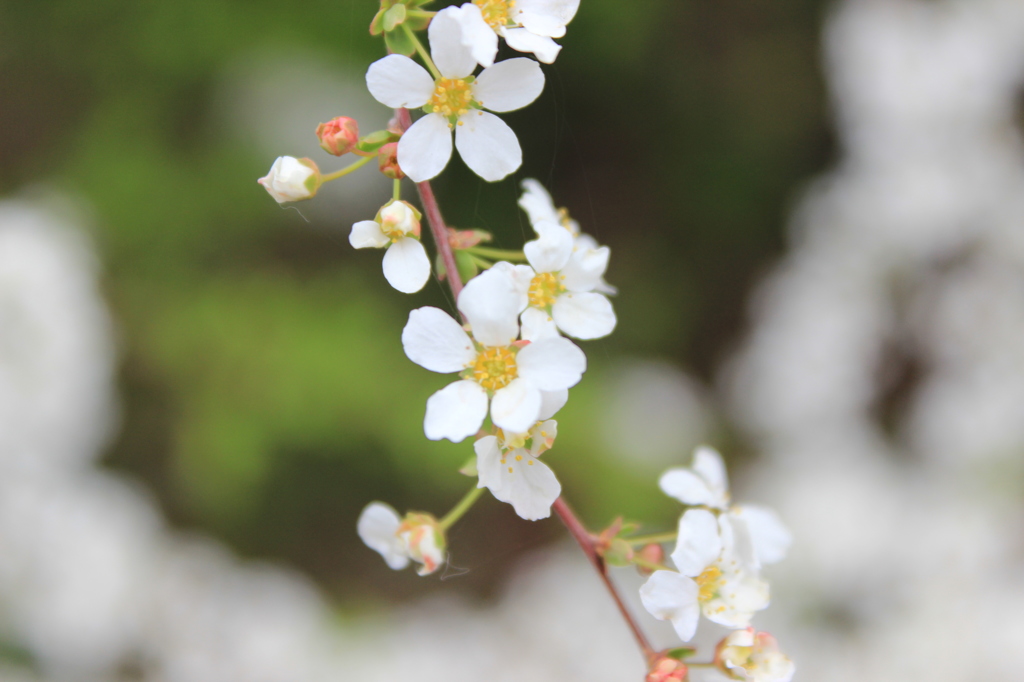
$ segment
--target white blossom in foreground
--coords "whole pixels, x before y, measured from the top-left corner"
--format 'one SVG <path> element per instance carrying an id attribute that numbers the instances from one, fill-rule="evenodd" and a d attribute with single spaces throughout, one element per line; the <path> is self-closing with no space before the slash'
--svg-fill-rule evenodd
<path id="1" fill-rule="evenodd" d="M 362 512 L 357 523 L 357 532 L 366 545 L 381 555 L 390 568 L 397 570 L 405 569 L 411 560 L 421 564 L 417 572 L 421 575 L 427 575 L 436 571 L 445 561 L 445 538 L 434 518 L 426 514 L 408 514 L 403 520 L 391 506 L 379 502 L 371 502 Z"/>
<path id="2" fill-rule="evenodd" d="M 500 430 L 497 435 L 486 436 L 474 442 L 479 478 L 478 487 L 488 487 L 497 500 L 511 504 L 520 517 L 527 520 L 536 520 L 549 517 L 551 506 L 561 493 L 561 487 L 552 470 L 538 459 L 540 455 L 551 448 L 557 435 L 557 422 L 549 419 L 538 423 L 526 433 L 508 434 Z"/>
<path id="3" fill-rule="evenodd" d="M 557 336 L 559 330 L 571 336 L 582 339 L 595 339 L 610 335 L 616 324 L 616 318 L 608 297 L 594 291 L 600 285 L 602 272 L 589 271 L 571 265 L 574 248 L 574 239 L 570 233 L 557 224 L 549 222 L 539 222 L 534 226 L 540 238 L 524 245 L 524 253 L 530 265 L 517 267 L 518 280 L 527 297 L 527 306 L 522 315 L 522 337 L 530 341 Z"/>
<path id="4" fill-rule="evenodd" d="M 383 270 L 385 277 L 391 286 L 403 293 L 414 293 L 423 288 L 430 276 L 430 261 L 420 240 L 420 212 L 406 202 L 392 200 L 380 210 L 374 220 L 360 221 L 353 225 L 349 240 L 354 248 L 387 248 L 383 261 Z"/>
<path id="5" fill-rule="evenodd" d="M 579 7 L 579 0 L 473 0 L 472 4 L 465 4 L 460 7 L 457 16 L 463 29 L 462 42 L 469 47 L 481 65 L 490 67 L 497 50 L 497 36 L 501 36 L 511 48 L 520 52 L 532 53 L 541 61 L 549 64 L 554 62 L 562 47 L 551 39 L 564 37 L 567 25 L 574 17 Z"/>
<path id="6" fill-rule="evenodd" d="M 277 158 L 266 176 L 257 180 L 278 203 L 283 203 L 312 198 L 317 192 L 321 183 L 321 177 L 320 172 L 315 162 L 307 158 L 298 159 L 290 156 L 283 156 Z"/>
<path id="7" fill-rule="evenodd" d="M 728 627 L 739 628 L 747 627 L 755 612 L 766 608 L 769 603 L 769 585 L 759 578 L 756 560 L 744 525 L 733 524 L 727 514 L 717 518 L 704 508 L 686 511 L 680 522 L 677 546 L 671 557 L 681 572 L 657 570 L 640 589 L 641 600 L 646 610 L 660 620 L 670 620 L 681 640 L 689 641 L 696 632 L 700 612 L 712 622 Z"/>
<path id="8" fill-rule="evenodd" d="M 746 528 L 751 540 L 757 562 L 761 564 L 775 563 L 784 558 L 792 539 L 791 534 L 773 510 L 755 505 L 736 505 L 731 507 L 726 469 L 721 455 L 711 447 L 701 446 L 695 450 L 692 466 L 688 468 L 681 467 L 670 469 L 663 474 L 659 481 L 662 491 L 686 505 L 703 506 L 724 513 L 734 523 L 742 523 Z"/>
<path id="9" fill-rule="evenodd" d="M 498 181 L 518 169 L 523 158 L 517 136 L 500 118 L 484 111 L 507 112 L 521 108 L 534 101 L 543 89 L 545 81 L 543 73 L 535 61 L 523 58 L 505 60 L 485 69 L 474 79 L 472 74 L 477 62 L 470 50 L 460 42 L 461 30 L 456 8 L 448 8 L 438 13 L 432 20 L 428 31 L 432 57 L 441 77 L 436 80 L 422 67 L 410 58 L 400 55 L 390 55 L 371 64 L 365 76 L 370 93 L 380 102 L 392 108 L 424 108 L 426 113 L 405 132 L 398 144 L 398 162 L 403 172 L 417 182 L 432 179 L 444 169 L 452 153 L 451 129 L 455 128 L 455 145 L 468 167 L 485 180 Z"/>
<path id="10" fill-rule="evenodd" d="M 537 230 L 537 225 L 554 223 L 560 225 L 573 236 L 572 256 L 563 271 L 573 277 L 592 279 L 598 281 L 592 290 L 606 294 L 614 294 L 618 291 L 603 279 L 610 255 L 610 249 L 606 246 L 600 246 L 592 236 L 583 233 L 577 221 L 571 218 L 567 209 L 556 207 L 551 196 L 539 181 L 533 179 L 524 179 L 521 184 L 523 191 L 518 203 L 527 214 L 532 226 Z"/>
<path id="11" fill-rule="evenodd" d="M 722 672 L 734 679 L 749 682 L 790 682 L 795 672 L 795 667 L 791 660 L 779 650 L 776 638 L 765 632 L 755 632 L 753 627 L 732 632 L 717 645 L 715 656 L 715 663 Z"/>
<path id="12" fill-rule="evenodd" d="M 403 348 L 412 361 L 429 370 L 441 373 L 461 372 L 461 378 L 428 398 L 424 423 L 425 434 L 430 440 L 448 439 L 457 443 L 478 431 L 487 415 L 489 402 L 492 423 L 510 433 L 526 432 L 539 420 L 546 398 L 564 400 L 565 391 L 579 382 L 586 367 L 586 357 L 576 345 L 564 338 L 545 339 L 531 343 L 517 342 L 519 330 L 520 295 L 512 278 L 505 271 L 492 269 L 470 280 L 459 295 L 457 307 L 468 320 L 472 336 L 451 316 L 437 308 L 423 307 L 412 311 L 402 335 Z"/>

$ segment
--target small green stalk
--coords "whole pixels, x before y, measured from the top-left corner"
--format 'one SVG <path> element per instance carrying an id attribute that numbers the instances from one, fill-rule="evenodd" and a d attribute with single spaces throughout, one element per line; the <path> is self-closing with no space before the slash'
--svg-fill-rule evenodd
<path id="1" fill-rule="evenodd" d="M 633 564 L 651 571 L 664 570 L 673 570 L 668 567 L 657 562 L 648 561 L 644 559 L 634 556 L 631 560 Z"/>
<path id="2" fill-rule="evenodd" d="M 467 248 L 467 252 L 487 258 L 524 262 L 527 259 L 522 251 L 509 250 L 478 246 Z"/>
<path id="3" fill-rule="evenodd" d="M 398 202 L 401 198 L 401 180 L 396 178 L 393 182 L 393 199 Z"/>
<path id="4" fill-rule="evenodd" d="M 442 531 L 445 531 L 461 518 L 473 505 L 483 492 L 484 488 L 478 488 L 474 486 L 456 505 L 451 511 L 438 521 L 438 525 Z"/>
<path id="5" fill-rule="evenodd" d="M 623 538 L 632 545 L 662 544 L 676 540 L 677 536 L 677 532 L 667 532 L 665 533 L 645 535 Z"/>
<path id="6" fill-rule="evenodd" d="M 356 170 L 365 165 L 373 159 L 373 155 L 368 157 L 365 157 L 342 169 L 333 173 L 321 176 L 321 183 L 325 183 L 342 177 Z"/>
<path id="7" fill-rule="evenodd" d="M 403 23 L 401 27 L 404 32 L 414 45 L 427 67 L 433 76 L 435 80 L 441 79 L 441 75 L 434 63 L 430 55 L 412 30 L 407 24 Z"/>

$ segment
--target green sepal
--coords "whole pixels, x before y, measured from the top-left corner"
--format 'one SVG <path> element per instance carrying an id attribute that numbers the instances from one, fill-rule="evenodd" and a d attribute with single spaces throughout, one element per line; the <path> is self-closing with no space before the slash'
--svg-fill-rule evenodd
<path id="1" fill-rule="evenodd" d="M 406 19 L 406 6 L 403 4 L 396 4 L 386 11 L 383 16 L 383 27 L 385 32 L 390 32 L 403 23 Z"/>
<path id="2" fill-rule="evenodd" d="M 356 150 L 365 154 L 371 154 L 379 150 L 382 146 L 399 138 L 396 134 L 386 130 L 379 130 L 371 133 L 361 138 L 356 146 Z"/>
<path id="3" fill-rule="evenodd" d="M 626 536 L 634 534 L 638 530 L 640 529 L 641 525 L 637 523 L 633 522 L 627 522 L 629 523 L 624 523 L 619 531 L 618 536 Z"/>
<path id="4" fill-rule="evenodd" d="M 456 263 L 460 278 L 463 282 L 467 282 L 479 273 L 479 267 L 477 263 L 471 255 L 465 251 L 459 250 L 454 253 Z"/>
<path id="5" fill-rule="evenodd" d="M 678 660 L 682 660 L 696 654 L 698 650 L 687 647 L 679 647 L 677 648 L 671 649 L 664 652 L 664 656 Z"/>
<path id="6" fill-rule="evenodd" d="M 474 455 L 468 459 L 458 471 L 458 473 L 471 477 L 477 477 L 479 474 L 477 466 L 477 457 Z"/>
<path id="7" fill-rule="evenodd" d="M 404 23 L 407 27 L 413 31 L 421 31 L 427 28 L 432 18 L 428 16 L 407 16 L 407 17 Z"/>
<path id="8" fill-rule="evenodd" d="M 411 38 L 404 30 L 398 29 L 384 33 L 385 41 L 389 53 L 411 56 L 416 52 L 416 46 Z"/>
<path id="9" fill-rule="evenodd" d="M 615 538 L 610 543 L 608 547 L 603 553 L 604 560 L 608 565 L 617 566 L 629 566 L 632 562 L 633 554 L 633 550 L 629 543 L 620 538 Z"/>

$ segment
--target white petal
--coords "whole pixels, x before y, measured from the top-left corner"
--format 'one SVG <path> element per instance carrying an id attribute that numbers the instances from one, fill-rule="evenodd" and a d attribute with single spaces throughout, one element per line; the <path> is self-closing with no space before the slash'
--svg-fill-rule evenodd
<path id="1" fill-rule="evenodd" d="M 721 500 L 718 495 L 709 488 L 705 480 L 687 468 L 673 468 L 666 471 L 659 479 L 659 486 L 664 493 L 688 505 L 704 505 L 713 506 Z"/>
<path id="2" fill-rule="evenodd" d="M 528 455 L 524 455 L 524 460 L 517 462 L 511 474 L 506 473 L 509 479 L 508 486 L 509 493 L 507 502 L 511 503 L 517 515 L 526 520 L 537 520 L 549 517 L 552 504 L 561 494 L 561 486 L 552 470 L 538 459 L 527 459 Z"/>
<path id="3" fill-rule="evenodd" d="M 673 561 L 682 574 L 692 577 L 699 576 L 706 568 L 717 560 L 722 552 L 722 543 L 719 533 L 719 524 L 713 513 L 703 509 L 691 509 L 684 513 L 678 524 L 677 544 L 671 556 Z"/>
<path id="4" fill-rule="evenodd" d="M 556 38 L 564 36 L 566 31 L 565 24 L 557 18 L 545 13 L 536 12 L 523 10 L 516 18 L 523 26 L 527 30 L 539 36 L 544 36 L 552 38 Z"/>
<path id="5" fill-rule="evenodd" d="M 509 47 L 517 51 L 534 54 L 539 61 L 548 64 L 554 63 L 562 47 L 549 37 L 537 35 L 524 28 L 504 28 L 501 33 Z"/>
<path id="6" fill-rule="evenodd" d="M 542 403 L 541 392 L 529 382 L 522 379 L 515 379 L 506 386 L 496 391 L 491 402 L 491 417 L 494 424 L 500 428 L 511 433 L 526 433 L 538 420 Z"/>
<path id="7" fill-rule="evenodd" d="M 433 307 L 423 307 L 410 312 L 408 321 L 402 332 L 402 342 L 406 355 L 415 363 L 431 371 L 442 373 L 458 372 L 474 362 L 477 353 L 470 338 L 456 320 L 440 309 Z"/>
<path id="8" fill-rule="evenodd" d="M 768 508 L 751 505 L 736 506 L 730 513 L 746 524 L 755 553 L 759 562 L 763 564 L 771 564 L 783 560 L 792 541 L 792 535 L 775 512 Z"/>
<path id="9" fill-rule="evenodd" d="M 561 26 L 564 34 L 564 27 L 574 18 L 579 6 L 579 0 L 519 0 L 516 4 L 516 19 L 522 22 L 522 15 L 529 15 L 547 20 L 553 25 Z M 561 37 L 552 33 L 552 37 Z"/>
<path id="10" fill-rule="evenodd" d="M 698 586 L 693 580 L 672 571 L 659 570 L 654 572 L 640 589 L 640 595 L 644 608 L 658 620 L 671 620 L 678 636 L 685 642 L 690 640 L 695 635 L 700 612 L 698 602 Z"/>
<path id="11" fill-rule="evenodd" d="M 434 80 L 424 68 L 408 57 L 401 55 L 389 55 L 371 64 L 366 75 L 366 83 L 371 95 L 381 103 L 393 108 L 415 108 L 424 106 L 432 95 L 434 88 Z"/>
<path id="12" fill-rule="evenodd" d="M 492 268 L 471 279 L 460 293 L 458 300 L 458 309 L 468 318 L 474 338 L 485 346 L 507 346 L 517 338 L 519 331 L 518 319 L 520 296 L 516 283 L 506 271 Z"/>
<path id="13" fill-rule="evenodd" d="M 500 462 L 502 455 L 497 436 L 486 436 L 474 441 L 474 450 L 477 456 L 478 487 L 488 487 L 496 497 L 503 491 L 504 481 L 502 476 L 503 466 Z M 500 501 L 508 501 L 502 497 Z"/>
<path id="14" fill-rule="evenodd" d="M 536 61 L 524 58 L 514 58 L 499 62 L 481 72 L 473 86 L 474 99 L 484 107 L 494 112 L 507 112 L 522 108 L 533 102 L 542 93 L 545 83 L 545 76 Z"/>
<path id="15" fill-rule="evenodd" d="M 558 329 L 553 319 L 546 311 L 531 307 L 528 307 L 521 315 L 521 339 L 533 342 L 550 338 L 559 338 Z"/>
<path id="16" fill-rule="evenodd" d="M 383 268 L 384 276 L 392 287 L 403 293 L 413 293 L 421 290 L 430 277 L 431 268 L 429 259 L 423 246 L 419 240 L 409 237 L 405 237 L 396 242 L 389 247 L 383 258 Z"/>
<path id="17" fill-rule="evenodd" d="M 600 285 L 602 277 L 606 271 L 611 250 L 606 246 L 595 249 L 580 249 L 578 243 L 572 257 L 562 272 L 564 278 L 562 282 L 570 291 L 579 292 L 592 291 Z"/>
<path id="18" fill-rule="evenodd" d="M 540 413 L 537 419 L 542 421 L 547 420 L 554 416 L 567 402 L 568 398 L 568 389 L 553 391 L 541 391 L 542 400 Z"/>
<path id="19" fill-rule="evenodd" d="M 586 357 L 582 350 L 570 341 L 563 338 L 545 339 L 531 343 L 520 351 L 516 357 L 520 377 L 526 379 L 541 390 L 552 391 L 570 388 L 578 383 L 586 369 Z"/>
<path id="20" fill-rule="evenodd" d="M 443 77 L 451 79 L 464 78 L 472 73 L 477 64 L 471 49 L 463 43 L 463 31 L 460 19 L 460 9 L 456 7 L 449 7 L 435 14 L 428 28 L 431 56 L 437 68 Z"/>
<path id="21" fill-rule="evenodd" d="M 477 383 L 467 380 L 456 382 L 433 394 L 427 402 L 424 426 L 426 437 L 431 440 L 446 438 L 453 442 L 459 442 L 476 433 L 480 428 L 487 413 L 488 399 L 485 390 Z"/>
<path id="22" fill-rule="evenodd" d="M 712 491 L 719 495 L 719 501 L 712 506 L 723 508 L 728 504 L 728 483 L 725 465 L 721 455 L 715 450 L 707 446 L 700 446 L 695 451 L 692 469 L 705 480 Z"/>
<path id="23" fill-rule="evenodd" d="M 395 510 L 390 506 L 380 502 L 372 502 L 364 508 L 357 522 L 357 533 L 364 543 L 383 557 L 389 567 L 395 570 L 401 570 L 408 565 L 409 559 L 404 550 L 404 544 L 397 536 L 397 531 L 401 523 L 401 519 Z"/>
<path id="24" fill-rule="evenodd" d="M 479 7 L 471 3 L 465 3 L 461 7 L 453 8 L 452 16 L 459 22 L 461 30 L 461 43 L 469 49 L 475 61 L 485 67 L 492 66 L 498 47 L 498 36 L 486 22 Z"/>
<path id="25" fill-rule="evenodd" d="M 540 182 L 529 177 L 521 182 L 523 193 L 518 201 L 519 205 L 527 214 L 532 225 L 542 221 L 558 223 L 559 217 L 556 208 L 550 195 Z"/>
<path id="26" fill-rule="evenodd" d="M 581 339 L 597 339 L 608 335 L 614 330 L 617 321 L 611 303 L 604 295 L 592 292 L 573 293 L 569 292 L 557 297 L 552 308 L 552 316 L 559 329 L 570 336 Z"/>
<path id="27" fill-rule="evenodd" d="M 528 305 L 528 293 L 530 284 L 536 273 L 532 268 L 526 265 L 514 265 L 504 261 L 500 261 L 492 266 L 489 270 L 503 272 L 511 277 L 519 294 L 519 312 L 522 312 Z"/>
<path id="28" fill-rule="evenodd" d="M 567 264 L 573 252 L 573 237 L 569 232 L 557 223 L 547 222 L 538 222 L 534 226 L 539 238 L 528 242 L 524 246 L 524 253 L 531 266 L 539 273 L 558 272 Z"/>
<path id="29" fill-rule="evenodd" d="M 349 239 L 350 243 L 353 247 L 358 249 L 365 248 L 381 248 L 390 243 L 390 239 L 382 232 L 380 224 L 372 220 L 365 220 L 353 224 Z"/>
<path id="30" fill-rule="evenodd" d="M 483 179 L 492 182 L 500 180 L 519 168 L 522 161 L 522 152 L 516 136 L 512 129 L 495 115 L 479 110 L 474 110 L 458 118 L 461 125 L 456 126 L 455 145 L 467 166 Z"/>
<path id="31" fill-rule="evenodd" d="M 439 114 L 427 114 L 415 122 L 403 135 L 398 144 L 397 157 L 399 165 L 403 172 L 416 182 L 421 182 L 431 179 L 440 173 L 449 161 L 452 151 L 452 134 L 447 120 Z"/>

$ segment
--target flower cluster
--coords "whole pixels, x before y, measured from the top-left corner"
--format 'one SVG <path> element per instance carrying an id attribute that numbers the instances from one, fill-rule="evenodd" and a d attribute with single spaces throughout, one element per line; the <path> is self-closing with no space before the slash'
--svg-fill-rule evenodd
<path id="1" fill-rule="evenodd" d="M 397 571 L 415 562 L 421 575 L 437 572 L 447 560 L 446 533 L 487 489 L 525 520 L 547 519 L 555 508 L 600 571 L 611 565 L 634 565 L 649 574 L 640 596 L 650 614 L 671 622 L 684 642 L 694 637 L 700 615 L 737 631 L 718 646 L 714 666 L 736 679 L 785 682 L 793 670 L 770 636 L 747 629 L 754 614 L 769 605 L 768 585 L 760 576 L 761 566 L 783 558 L 789 543 L 789 533 L 770 509 L 730 505 L 724 463 L 714 450 L 698 449 L 692 468 L 670 470 L 660 480 L 661 489 L 687 506 L 679 522 L 669 569 L 660 543 L 629 536 L 637 526 L 618 520 L 598 536 L 587 532 L 560 498 L 563 488 L 548 462 L 559 431 L 555 417 L 587 369 L 587 357 L 576 342 L 607 337 L 618 323 L 610 298 L 617 291 L 604 280 L 611 251 L 586 234 L 537 180 L 524 179 L 519 202 L 535 234 L 520 250 L 486 247 L 492 236 L 481 230 L 457 230 L 444 225 L 429 181 L 445 170 L 455 149 L 469 168 L 486 181 L 501 181 L 521 167 L 522 152 L 515 132 L 497 115 L 530 105 L 546 86 L 542 63 L 552 64 L 562 47 L 556 43 L 578 10 L 578 0 L 478 0 L 432 12 L 422 9 L 430 0 L 382 0 L 369 31 L 383 36 L 390 54 L 370 64 L 365 81 L 371 96 L 396 112 L 388 128 L 361 136 L 357 122 L 341 115 L 316 129 L 322 149 L 333 156 L 355 155 L 358 159 L 346 168 L 323 175 L 311 160 L 280 157 L 262 183 L 279 203 L 312 197 L 323 184 L 349 174 L 376 158 L 381 172 L 393 182 L 393 196 L 372 219 L 353 223 L 349 240 L 354 249 L 384 248 L 383 276 L 394 289 L 411 295 L 431 281 L 431 260 L 421 240 L 424 214 L 437 251 L 437 279 L 447 279 L 455 299 L 454 314 L 431 305 L 412 309 L 400 337 L 407 358 L 429 371 L 458 376 L 426 399 L 423 427 L 427 440 L 472 441 L 475 456 L 459 472 L 477 479 L 465 497 L 440 519 L 423 512 L 400 513 L 380 501 L 366 506 L 356 524 L 359 537 Z M 685 682 L 691 665 L 672 652 L 653 652 L 640 636 L 652 682 Z M 416 182 L 423 213 L 402 197 L 402 178 Z M 500 38 L 512 49 L 534 55 L 496 61 Z M 415 33 L 426 30 L 429 51 Z"/>
<path id="2" fill-rule="evenodd" d="M 793 665 L 778 649 L 770 635 L 749 629 L 752 616 L 769 605 L 769 586 L 760 574 L 762 565 L 780 561 L 785 555 L 791 542 L 790 533 L 771 509 L 748 505 L 731 505 L 724 462 L 718 452 L 708 447 L 698 447 L 690 468 L 674 468 L 664 473 L 659 482 L 662 491 L 688 507 L 679 520 L 675 547 L 670 556 L 677 571 L 662 566 L 653 572 L 640 590 L 641 601 L 646 610 L 660 620 L 669 620 L 682 641 L 689 641 L 695 634 L 701 614 L 710 621 L 729 628 L 746 628 L 730 635 L 719 647 L 716 661 L 722 670 L 736 679 L 764 682 L 787 682 L 792 675 Z"/>

